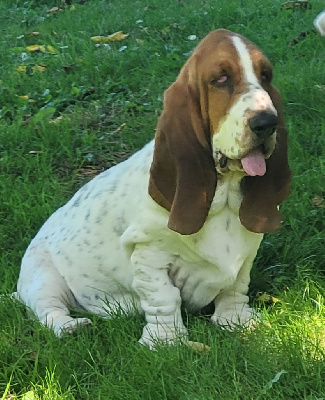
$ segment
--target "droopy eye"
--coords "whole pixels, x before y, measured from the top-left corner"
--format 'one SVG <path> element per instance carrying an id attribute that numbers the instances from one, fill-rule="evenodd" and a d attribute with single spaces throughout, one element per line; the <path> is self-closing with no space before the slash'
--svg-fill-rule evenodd
<path id="1" fill-rule="evenodd" d="M 222 75 L 221 75 L 217 78 L 212 80 L 211 83 L 213 86 L 220 87 L 224 86 L 228 81 L 229 79 L 228 75 L 224 74 Z"/>
<path id="2" fill-rule="evenodd" d="M 270 83 L 272 79 L 272 75 L 271 71 L 267 70 L 262 70 L 261 73 L 261 81 L 265 83 Z"/>

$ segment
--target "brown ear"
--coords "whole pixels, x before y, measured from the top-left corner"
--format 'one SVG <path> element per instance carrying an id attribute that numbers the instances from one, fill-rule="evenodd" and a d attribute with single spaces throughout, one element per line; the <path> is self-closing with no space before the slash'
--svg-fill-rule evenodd
<path id="1" fill-rule="evenodd" d="M 205 131 L 200 113 L 200 103 L 195 89 L 189 85 L 187 70 L 183 69 L 182 73 L 174 84 L 165 92 L 163 113 L 159 119 L 155 139 L 155 146 L 153 160 L 150 173 L 149 194 L 159 205 L 170 211 L 168 227 L 172 230 L 184 235 L 193 234 L 200 230 L 206 219 L 216 188 L 216 175 L 215 164 L 213 159 L 209 133 Z"/>
<path id="2" fill-rule="evenodd" d="M 281 225 L 281 217 L 278 211 L 278 207 L 288 196 L 290 191 L 291 173 L 288 163 L 287 148 L 287 132 L 284 125 L 284 121 L 282 109 L 282 101 L 279 93 L 273 86 L 269 92 L 269 94 L 278 112 L 277 138 L 275 150 L 272 155 L 266 162 L 266 174 L 263 176 L 249 177 L 245 177 L 242 182 L 243 200 L 240 208 L 239 215 L 242 224 L 250 231 L 260 233 L 272 232 L 278 229 Z"/>

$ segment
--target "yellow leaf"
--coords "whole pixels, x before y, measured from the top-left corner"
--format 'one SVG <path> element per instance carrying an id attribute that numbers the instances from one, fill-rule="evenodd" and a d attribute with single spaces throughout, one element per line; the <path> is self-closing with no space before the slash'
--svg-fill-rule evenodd
<path id="1" fill-rule="evenodd" d="M 209 351 L 210 351 L 210 347 L 209 346 L 204 344 L 200 342 L 189 341 L 187 340 L 182 340 L 182 343 L 189 348 L 195 351 L 195 352 L 202 353 Z"/>
<path id="2" fill-rule="evenodd" d="M 37 66 L 32 66 L 32 70 L 34 71 L 38 71 L 43 72 L 46 68 L 46 66 L 44 65 L 35 65 Z"/>
<path id="3" fill-rule="evenodd" d="M 47 45 L 46 48 L 48 53 L 53 54 L 57 54 L 57 53 L 53 46 L 49 45 Z"/>
<path id="4" fill-rule="evenodd" d="M 19 67 L 18 65 L 17 72 L 24 73 L 26 72 L 27 66 L 25 65 L 20 65 Z"/>
<path id="5" fill-rule="evenodd" d="M 27 95 L 22 95 L 20 96 L 17 97 L 23 100 L 29 100 L 29 96 Z"/>
<path id="6" fill-rule="evenodd" d="M 27 46 L 26 49 L 31 52 L 37 52 L 39 51 L 44 53 L 45 51 L 45 46 L 41 45 L 29 45 L 31 46 Z"/>
<path id="7" fill-rule="evenodd" d="M 45 65 L 34 65 L 36 66 L 29 67 L 33 72 L 38 71 L 42 72 L 48 67 Z M 27 71 L 27 66 L 25 65 L 21 65 L 17 67 L 16 71 L 20 73 L 26 73 Z"/>
<path id="8" fill-rule="evenodd" d="M 279 302 L 282 300 L 279 300 L 279 299 L 267 294 L 268 293 L 257 293 L 256 298 L 257 301 L 264 303 L 270 304 L 274 304 Z"/>
<path id="9" fill-rule="evenodd" d="M 76 6 L 75 5 L 71 5 L 70 9 L 68 10 L 73 11 L 77 10 L 76 9 Z"/>
<path id="10" fill-rule="evenodd" d="M 107 36 L 95 36 L 91 37 L 91 40 L 96 41 L 94 42 L 104 43 L 116 41 L 121 41 L 125 39 L 129 36 L 129 34 L 125 34 L 121 31 L 119 31 Z"/>

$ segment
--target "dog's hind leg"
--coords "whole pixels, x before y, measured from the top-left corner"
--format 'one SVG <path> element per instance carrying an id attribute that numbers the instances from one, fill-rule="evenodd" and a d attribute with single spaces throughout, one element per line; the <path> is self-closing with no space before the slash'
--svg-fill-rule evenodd
<path id="1" fill-rule="evenodd" d="M 52 329 L 56 335 L 60 337 L 66 332 L 71 333 L 80 325 L 90 325 L 91 321 L 87 318 L 74 318 L 70 316 L 69 308 L 75 308 L 79 306 L 65 280 L 54 267 L 50 255 L 45 251 L 32 246 L 27 251 L 22 261 L 22 265 L 17 287 L 17 298 L 29 307 L 36 315 L 42 324 Z"/>

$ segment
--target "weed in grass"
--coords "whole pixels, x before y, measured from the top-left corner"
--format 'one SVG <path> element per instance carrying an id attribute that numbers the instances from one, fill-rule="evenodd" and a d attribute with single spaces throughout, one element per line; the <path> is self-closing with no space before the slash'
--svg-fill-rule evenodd
<path id="1" fill-rule="evenodd" d="M 313 30 L 312 21 L 322 9 L 324 2 L 313 0 L 311 9 L 286 10 L 280 7 L 283 1 L 244 2 L 240 0 L 209 2 L 200 0 L 180 1 L 166 0 L 163 5 L 160 1 L 69 1 L 60 11 L 48 13 L 51 8 L 60 6 L 61 1 L 9 0 L 0 3 L 0 219 L 0 249 L 1 293 L 8 294 L 15 289 L 21 256 L 31 239 L 49 215 L 69 198 L 74 191 L 92 176 L 124 159 L 153 137 L 156 121 L 162 107 L 162 93 L 171 83 L 193 48 L 210 30 L 220 27 L 231 29 L 251 39 L 263 49 L 275 66 L 274 79 L 284 98 L 285 112 L 290 135 L 290 158 L 294 176 L 291 196 L 282 207 L 284 223 L 281 231 L 265 237 L 252 273 L 251 296 L 253 300 L 257 291 L 267 291 L 281 301 L 272 305 L 256 305 L 263 313 L 263 322 L 252 331 L 225 332 L 213 326 L 203 316 L 187 316 L 192 339 L 210 345 L 210 352 L 199 354 L 184 346 L 169 347 L 163 346 L 153 353 L 137 344 L 143 325 L 142 317 L 126 318 L 121 314 L 106 322 L 93 316 L 93 332 L 79 330 L 78 336 L 68 336 L 60 340 L 26 315 L 24 307 L 5 297 L 0 302 L 0 399 L 106 399 L 255 400 L 324 399 L 324 306 L 325 266 L 324 226 L 325 126 L 324 67 L 325 41 L 314 32 L 301 37 L 301 32 Z M 106 36 L 118 30 L 130 34 L 124 41 L 97 46 L 90 38 L 96 35 Z M 53 46 L 54 52 L 28 52 L 27 45 Z"/>

